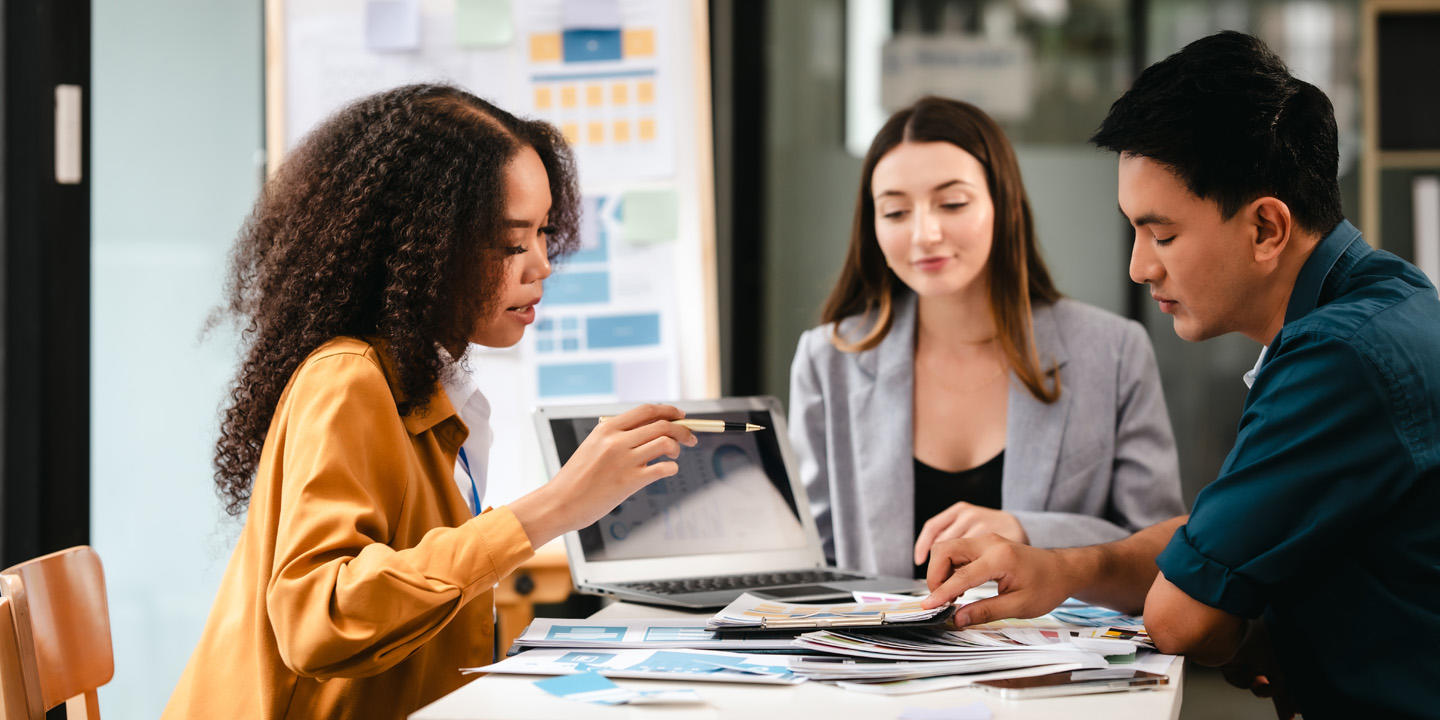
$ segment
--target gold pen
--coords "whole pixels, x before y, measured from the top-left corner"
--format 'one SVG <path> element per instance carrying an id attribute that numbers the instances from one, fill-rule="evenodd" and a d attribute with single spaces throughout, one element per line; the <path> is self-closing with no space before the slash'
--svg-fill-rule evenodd
<path id="1" fill-rule="evenodd" d="M 752 432 L 764 430 L 764 426 L 746 422 L 737 422 L 709 419 L 687 419 L 672 421 L 676 424 L 685 427 L 693 432 Z M 609 420 L 612 416 L 601 416 L 598 421 L 603 422 Z"/>

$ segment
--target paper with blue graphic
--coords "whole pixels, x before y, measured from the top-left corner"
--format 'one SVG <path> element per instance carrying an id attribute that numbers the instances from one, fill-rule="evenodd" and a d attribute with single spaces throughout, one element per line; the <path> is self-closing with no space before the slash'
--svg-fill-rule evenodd
<path id="1" fill-rule="evenodd" d="M 646 690 L 623 688 L 594 671 L 537 680 L 535 685 L 546 692 L 564 699 L 603 705 L 634 704 L 702 704 L 703 700 L 693 689 Z"/>
<path id="2" fill-rule="evenodd" d="M 705 629 L 705 619 L 661 618 L 625 620 L 566 619 L 536 618 L 514 643 L 517 648 L 557 647 L 584 649 L 648 649 L 693 648 L 736 651 L 793 650 L 787 637 L 721 638 Z"/>
<path id="3" fill-rule="evenodd" d="M 591 672 L 614 678 L 669 679 L 790 685 L 804 682 L 803 678 L 790 671 L 783 656 L 746 654 L 699 650 L 581 650 L 557 648 L 543 648 L 524 652 L 488 666 L 462 669 L 464 673 L 485 673 L 551 675 L 566 675 Z"/>

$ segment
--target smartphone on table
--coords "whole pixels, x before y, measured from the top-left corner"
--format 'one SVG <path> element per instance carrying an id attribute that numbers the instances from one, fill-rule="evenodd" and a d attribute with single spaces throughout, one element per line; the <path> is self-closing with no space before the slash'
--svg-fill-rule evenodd
<path id="1" fill-rule="evenodd" d="M 1158 689 L 1169 683 L 1166 675 L 1124 668 L 1105 668 L 1101 669 L 1075 670 L 1028 677 L 976 681 L 974 685 L 1003 699 L 1013 699 Z"/>

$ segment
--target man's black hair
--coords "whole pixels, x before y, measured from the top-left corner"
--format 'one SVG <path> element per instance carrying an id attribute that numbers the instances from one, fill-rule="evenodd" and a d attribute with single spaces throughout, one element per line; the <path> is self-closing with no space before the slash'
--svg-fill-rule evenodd
<path id="1" fill-rule="evenodd" d="M 1285 202 L 1301 228 L 1325 235 L 1343 219 L 1338 182 L 1337 131 L 1333 108 L 1327 96 L 1313 85 L 1293 77 L 1283 62 L 1260 40 L 1239 32 L 1225 31 L 1200 39 L 1143 71 L 1131 88 L 1115 102 L 1091 141 L 1103 149 L 1149 158 L 1170 168 L 1195 196 L 1216 202 L 1226 220 L 1254 199 L 1270 195 Z"/>

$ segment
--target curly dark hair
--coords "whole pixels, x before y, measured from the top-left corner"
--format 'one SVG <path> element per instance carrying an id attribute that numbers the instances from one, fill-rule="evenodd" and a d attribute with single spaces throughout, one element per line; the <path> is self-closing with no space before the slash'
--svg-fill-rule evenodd
<path id="1" fill-rule="evenodd" d="M 328 119 L 301 142 L 266 186 L 236 242 L 223 312 L 239 324 L 244 360 L 228 396 L 215 452 L 215 483 L 230 515 L 245 512 L 266 435 L 287 380 L 317 347 L 338 336 L 361 337 L 387 349 L 398 379 L 398 413 L 423 412 L 447 363 L 439 349 L 458 359 L 479 319 L 495 308 L 509 255 L 502 246 L 505 165 L 526 145 L 538 153 L 548 174 L 552 203 L 549 221 L 554 228 L 547 253 L 554 260 L 577 247 L 580 204 L 573 158 L 557 129 L 545 122 L 522 120 L 463 90 L 445 85 L 420 84 L 401 87 L 359 100 Z"/>

